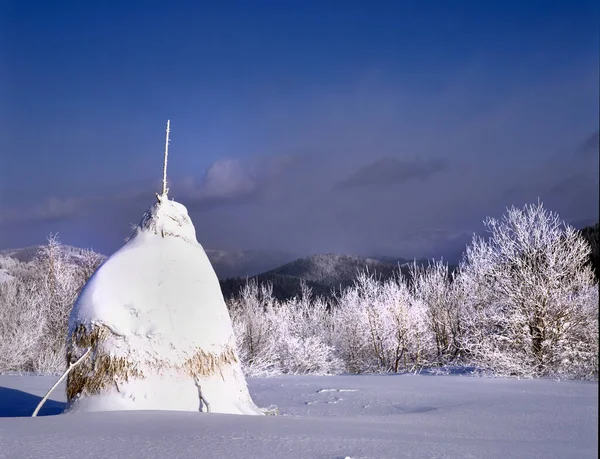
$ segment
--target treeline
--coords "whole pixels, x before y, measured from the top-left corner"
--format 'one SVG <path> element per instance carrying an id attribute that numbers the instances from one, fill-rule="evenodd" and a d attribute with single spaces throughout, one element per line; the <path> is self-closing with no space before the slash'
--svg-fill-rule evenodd
<path id="1" fill-rule="evenodd" d="M 365 273 L 359 275 L 355 283 L 330 301 L 312 297 L 308 288 L 299 298 L 283 302 L 274 300 L 270 286 L 252 283 L 243 288 L 241 296 L 230 305 L 240 351 L 248 374 L 367 372 L 402 372 L 451 366 L 471 367 L 486 373 L 505 376 L 598 379 L 598 287 L 589 263 L 590 245 L 577 230 L 564 226 L 557 216 L 538 205 L 510 209 L 501 220 L 487 219 L 489 238 L 476 237 L 467 249 L 458 270 L 452 274 L 443 262 L 433 262 L 426 266 L 412 265 L 409 275 L 381 281 Z"/>
<path id="2" fill-rule="evenodd" d="M 416 264 L 385 279 L 363 271 L 351 283 L 330 296 L 322 296 L 310 290 L 310 284 L 299 281 L 297 294 L 285 300 L 276 299 L 273 283 L 254 280 L 244 284 L 239 294 L 227 300 L 243 365 L 248 375 L 402 372 L 451 366 L 469 367 L 498 375 L 590 379 L 598 378 L 598 284 L 592 269 L 597 267 L 598 225 L 587 235 L 565 225 L 556 214 L 548 211 L 539 204 L 510 210 L 500 219 L 486 219 L 487 237 L 474 237 L 456 271 L 438 260 L 424 266 Z M 31 263 L 10 267 L 11 279 L 0 283 L 0 371 L 62 372 L 64 368 L 64 342 L 69 312 L 79 291 L 102 259 L 90 251 L 79 253 L 77 263 L 70 262 L 55 238 L 51 240 Z"/>

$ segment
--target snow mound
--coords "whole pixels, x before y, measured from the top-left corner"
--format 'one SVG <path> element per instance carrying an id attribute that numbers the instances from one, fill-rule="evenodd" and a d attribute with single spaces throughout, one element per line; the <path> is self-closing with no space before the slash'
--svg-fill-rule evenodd
<path id="1" fill-rule="evenodd" d="M 196 236 L 195 228 L 189 216 L 186 208 L 181 204 L 171 200 L 163 199 L 155 204 L 144 214 L 138 229 L 157 235 L 178 237 L 190 243 L 198 244 Z"/>
<path id="2" fill-rule="evenodd" d="M 96 411 L 138 409 L 204 411 L 237 414 L 262 414 L 250 398 L 235 347 L 235 339 L 230 319 L 216 275 L 204 250 L 197 240 L 194 226 L 184 206 L 165 197 L 145 213 L 133 237 L 119 250 L 105 261 L 89 280 L 75 304 L 69 319 L 68 344 L 68 362 L 73 363 L 91 347 L 93 351 L 68 374 L 67 393 L 71 411 Z"/>

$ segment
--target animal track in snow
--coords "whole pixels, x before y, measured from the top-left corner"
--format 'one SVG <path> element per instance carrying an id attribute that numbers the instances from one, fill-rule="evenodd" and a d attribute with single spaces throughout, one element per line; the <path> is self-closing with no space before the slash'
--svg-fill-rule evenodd
<path id="1" fill-rule="evenodd" d="M 330 392 L 356 392 L 359 390 L 351 389 L 321 389 L 317 391 L 317 393 Z"/>

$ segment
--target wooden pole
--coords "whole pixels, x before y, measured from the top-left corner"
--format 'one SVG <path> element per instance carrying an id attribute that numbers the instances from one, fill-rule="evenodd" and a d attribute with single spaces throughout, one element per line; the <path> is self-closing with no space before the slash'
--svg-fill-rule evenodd
<path id="1" fill-rule="evenodd" d="M 162 190 L 161 195 L 165 198 L 168 192 L 167 183 L 167 169 L 168 153 L 170 128 L 170 120 L 167 121 L 166 134 L 165 147 L 164 156 L 163 169 Z"/>
<path id="2" fill-rule="evenodd" d="M 73 368 L 83 361 L 89 354 L 92 349 L 90 346 L 86 351 L 75 363 L 70 363 L 67 369 L 57 382 L 56 382 L 39 403 L 36 408 L 31 417 L 37 417 L 38 414 L 43 405 L 55 388 L 60 384 Z"/>

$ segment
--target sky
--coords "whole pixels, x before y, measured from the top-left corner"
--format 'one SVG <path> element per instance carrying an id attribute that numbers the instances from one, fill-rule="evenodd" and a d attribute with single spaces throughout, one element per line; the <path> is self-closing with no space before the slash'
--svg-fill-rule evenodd
<path id="1" fill-rule="evenodd" d="M 582 225 L 598 221 L 598 166 L 600 7 L 597 1 L 332 2 L 145 2 L 5 1 L 0 3 L 0 249 L 39 244 L 56 231 L 63 242 L 109 254 L 118 249 L 160 190 L 166 119 L 170 119 L 169 196 L 187 206 L 201 244 L 206 248 L 275 250 L 303 254 L 327 252 L 414 257 L 451 257 L 458 253 L 487 216 L 500 217 L 507 207 L 540 201 L 571 224 Z"/>

